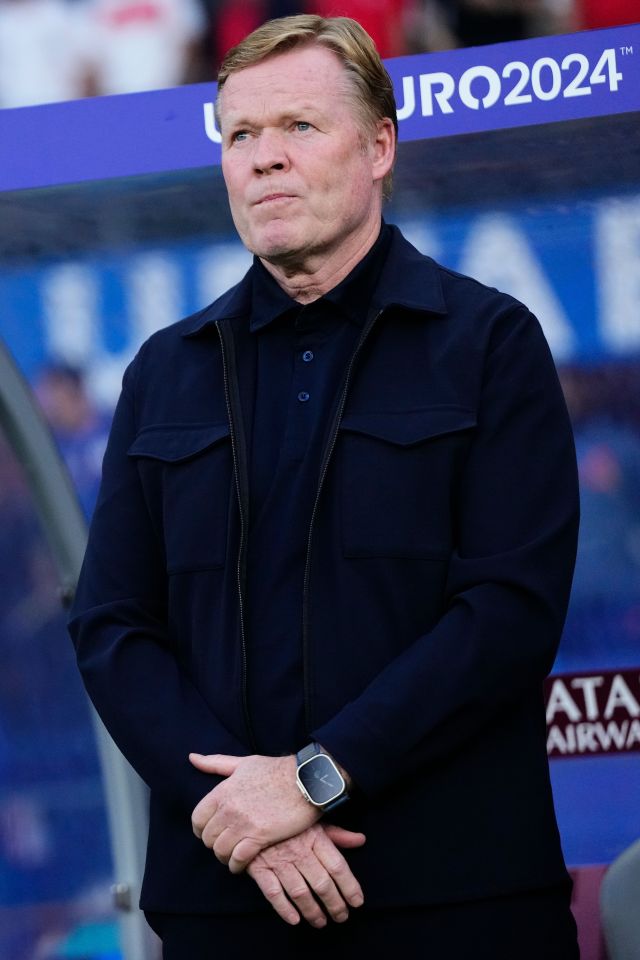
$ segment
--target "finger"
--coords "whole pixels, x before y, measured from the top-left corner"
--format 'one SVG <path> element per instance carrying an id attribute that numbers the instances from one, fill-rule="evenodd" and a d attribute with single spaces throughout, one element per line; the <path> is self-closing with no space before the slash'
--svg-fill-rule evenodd
<path id="1" fill-rule="evenodd" d="M 362 833 L 350 831 L 336 825 L 330 824 L 322 824 L 323 830 L 336 846 L 343 848 L 356 848 L 362 846 L 366 841 L 366 836 Z"/>
<path id="2" fill-rule="evenodd" d="M 217 837 L 211 848 L 217 859 L 223 864 L 227 865 L 237 842 L 237 836 L 229 828 L 225 828 Z"/>
<path id="3" fill-rule="evenodd" d="M 347 904 L 336 884 L 331 876 L 319 859 L 314 854 L 296 863 L 296 867 L 307 882 L 308 886 L 327 911 L 332 920 L 338 923 L 347 921 L 349 913 Z"/>
<path id="4" fill-rule="evenodd" d="M 229 845 L 228 856 L 241 838 L 241 834 L 225 823 L 221 821 L 220 817 L 213 816 L 203 829 L 201 837 L 202 842 L 209 848 L 213 850 L 218 839 L 223 833 L 228 832 L 227 841 Z"/>
<path id="5" fill-rule="evenodd" d="M 247 871 L 278 915 L 288 924 L 295 925 L 300 922 L 300 915 L 287 897 L 279 880 L 272 870 L 258 865 L 254 862 L 249 865 Z"/>
<path id="6" fill-rule="evenodd" d="M 282 863 L 274 870 L 285 892 L 303 918 L 315 928 L 320 928 L 326 926 L 327 918 L 311 891 L 310 887 L 304 877 L 294 865 L 289 863 Z"/>
<path id="7" fill-rule="evenodd" d="M 195 835 L 202 840 L 203 832 L 207 825 L 215 814 L 217 810 L 218 805 L 212 791 L 205 796 L 195 808 L 192 814 L 192 828 Z"/>
<path id="8" fill-rule="evenodd" d="M 227 777 L 234 773 L 240 762 L 245 758 L 226 755 L 215 754 L 209 755 L 203 755 L 195 753 L 189 753 L 189 759 L 193 766 L 202 771 L 208 773 L 216 774 Z"/>
<path id="9" fill-rule="evenodd" d="M 351 870 L 346 860 L 327 835 L 319 833 L 313 847 L 313 851 L 317 858 L 326 870 L 339 890 L 345 901 L 352 907 L 360 907 L 364 901 L 364 897 L 361 886 Z"/>
<path id="10" fill-rule="evenodd" d="M 232 850 L 228 863 L 231 873 L 236 874 L 240 873 L 245 870 L 250 863 L 263 849 L 263 845 L 257 840 L 253 838 L 243 838 Z"/>

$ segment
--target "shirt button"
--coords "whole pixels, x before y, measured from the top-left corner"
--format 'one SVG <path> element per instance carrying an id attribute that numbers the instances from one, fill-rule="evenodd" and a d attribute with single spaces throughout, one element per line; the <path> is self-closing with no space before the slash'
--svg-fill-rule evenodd
<path id="1" fill-rule="evenodd" d="M 314 355 L 313 351 L 309 350 L 305 350 L 302 356 L 303 361 L 308 363 L 314 359 Z"/>
<path id="2" fill-rule="evenodd" d="M 298 400 L 301 402 L 306 402 L 310 399 L 310 395 L 309 393 L 305 391 L 301 391 L 298 395 Z"/>

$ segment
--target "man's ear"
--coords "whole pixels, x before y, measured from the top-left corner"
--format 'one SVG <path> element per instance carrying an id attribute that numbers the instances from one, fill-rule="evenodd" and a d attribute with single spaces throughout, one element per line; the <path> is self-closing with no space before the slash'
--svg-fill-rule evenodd
<path id="1" fill-rule="evenodd" d="M 382 180 L 391 170 L 395 161 L 396 149 L 396 134 L 393 122 L 389 117 L 377 121 L 375 135 L 373 142 L 374 181 Z"/>

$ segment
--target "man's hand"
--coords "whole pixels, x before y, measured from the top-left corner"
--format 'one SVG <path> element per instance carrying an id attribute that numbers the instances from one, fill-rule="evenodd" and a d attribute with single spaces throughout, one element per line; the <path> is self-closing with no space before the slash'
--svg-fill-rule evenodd
<path id="1" fill-rule="evenodd" d="M 192 812 L 192 824 L 194 832 L 222 863 L 228 864 L 231 873 L 240 873 L 265 848 L 301 833 L 316 822 L 321 812 L 304 799 L 296 783 L 296 761 L 294 756 L 283 757 L 210 755 L 189 754 L 191 763 L 204 772 L 223 776 L 227 778 L 204 797 Z"/>
<path id="2" fill-rule="evenodd" d="M 363 834 L 351 832 L 337 826 L 315 824 L 300 834 L 266 848 L 254 858 L 247 868 L 247 872 L 256 882 L 264 895 L 282 919 L 293 926 L 300 921 L 301 916 L 313 926 L 319 928 L 327 924 L 327 916 L 319 904 L 322 904 L 330 918 L 337 922 L 344 922 L 348 917 L 348 907 L 359 907 L 364 902 L 361 887 L 338 848 L 353 848 L 361 846 L 366 840 Z"/>

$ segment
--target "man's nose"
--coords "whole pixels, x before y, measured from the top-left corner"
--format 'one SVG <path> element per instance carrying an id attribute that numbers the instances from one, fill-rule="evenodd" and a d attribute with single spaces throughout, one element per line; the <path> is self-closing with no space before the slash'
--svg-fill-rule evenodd
<path id="1" fill-rule="evenodd" d="M 253 160 L 256 173 L 267 173 L 271 171 L 280 171 L 288 169 L 289 161 L 283 137 L 279 132 L 263 130 L 257 138 Z"/>

